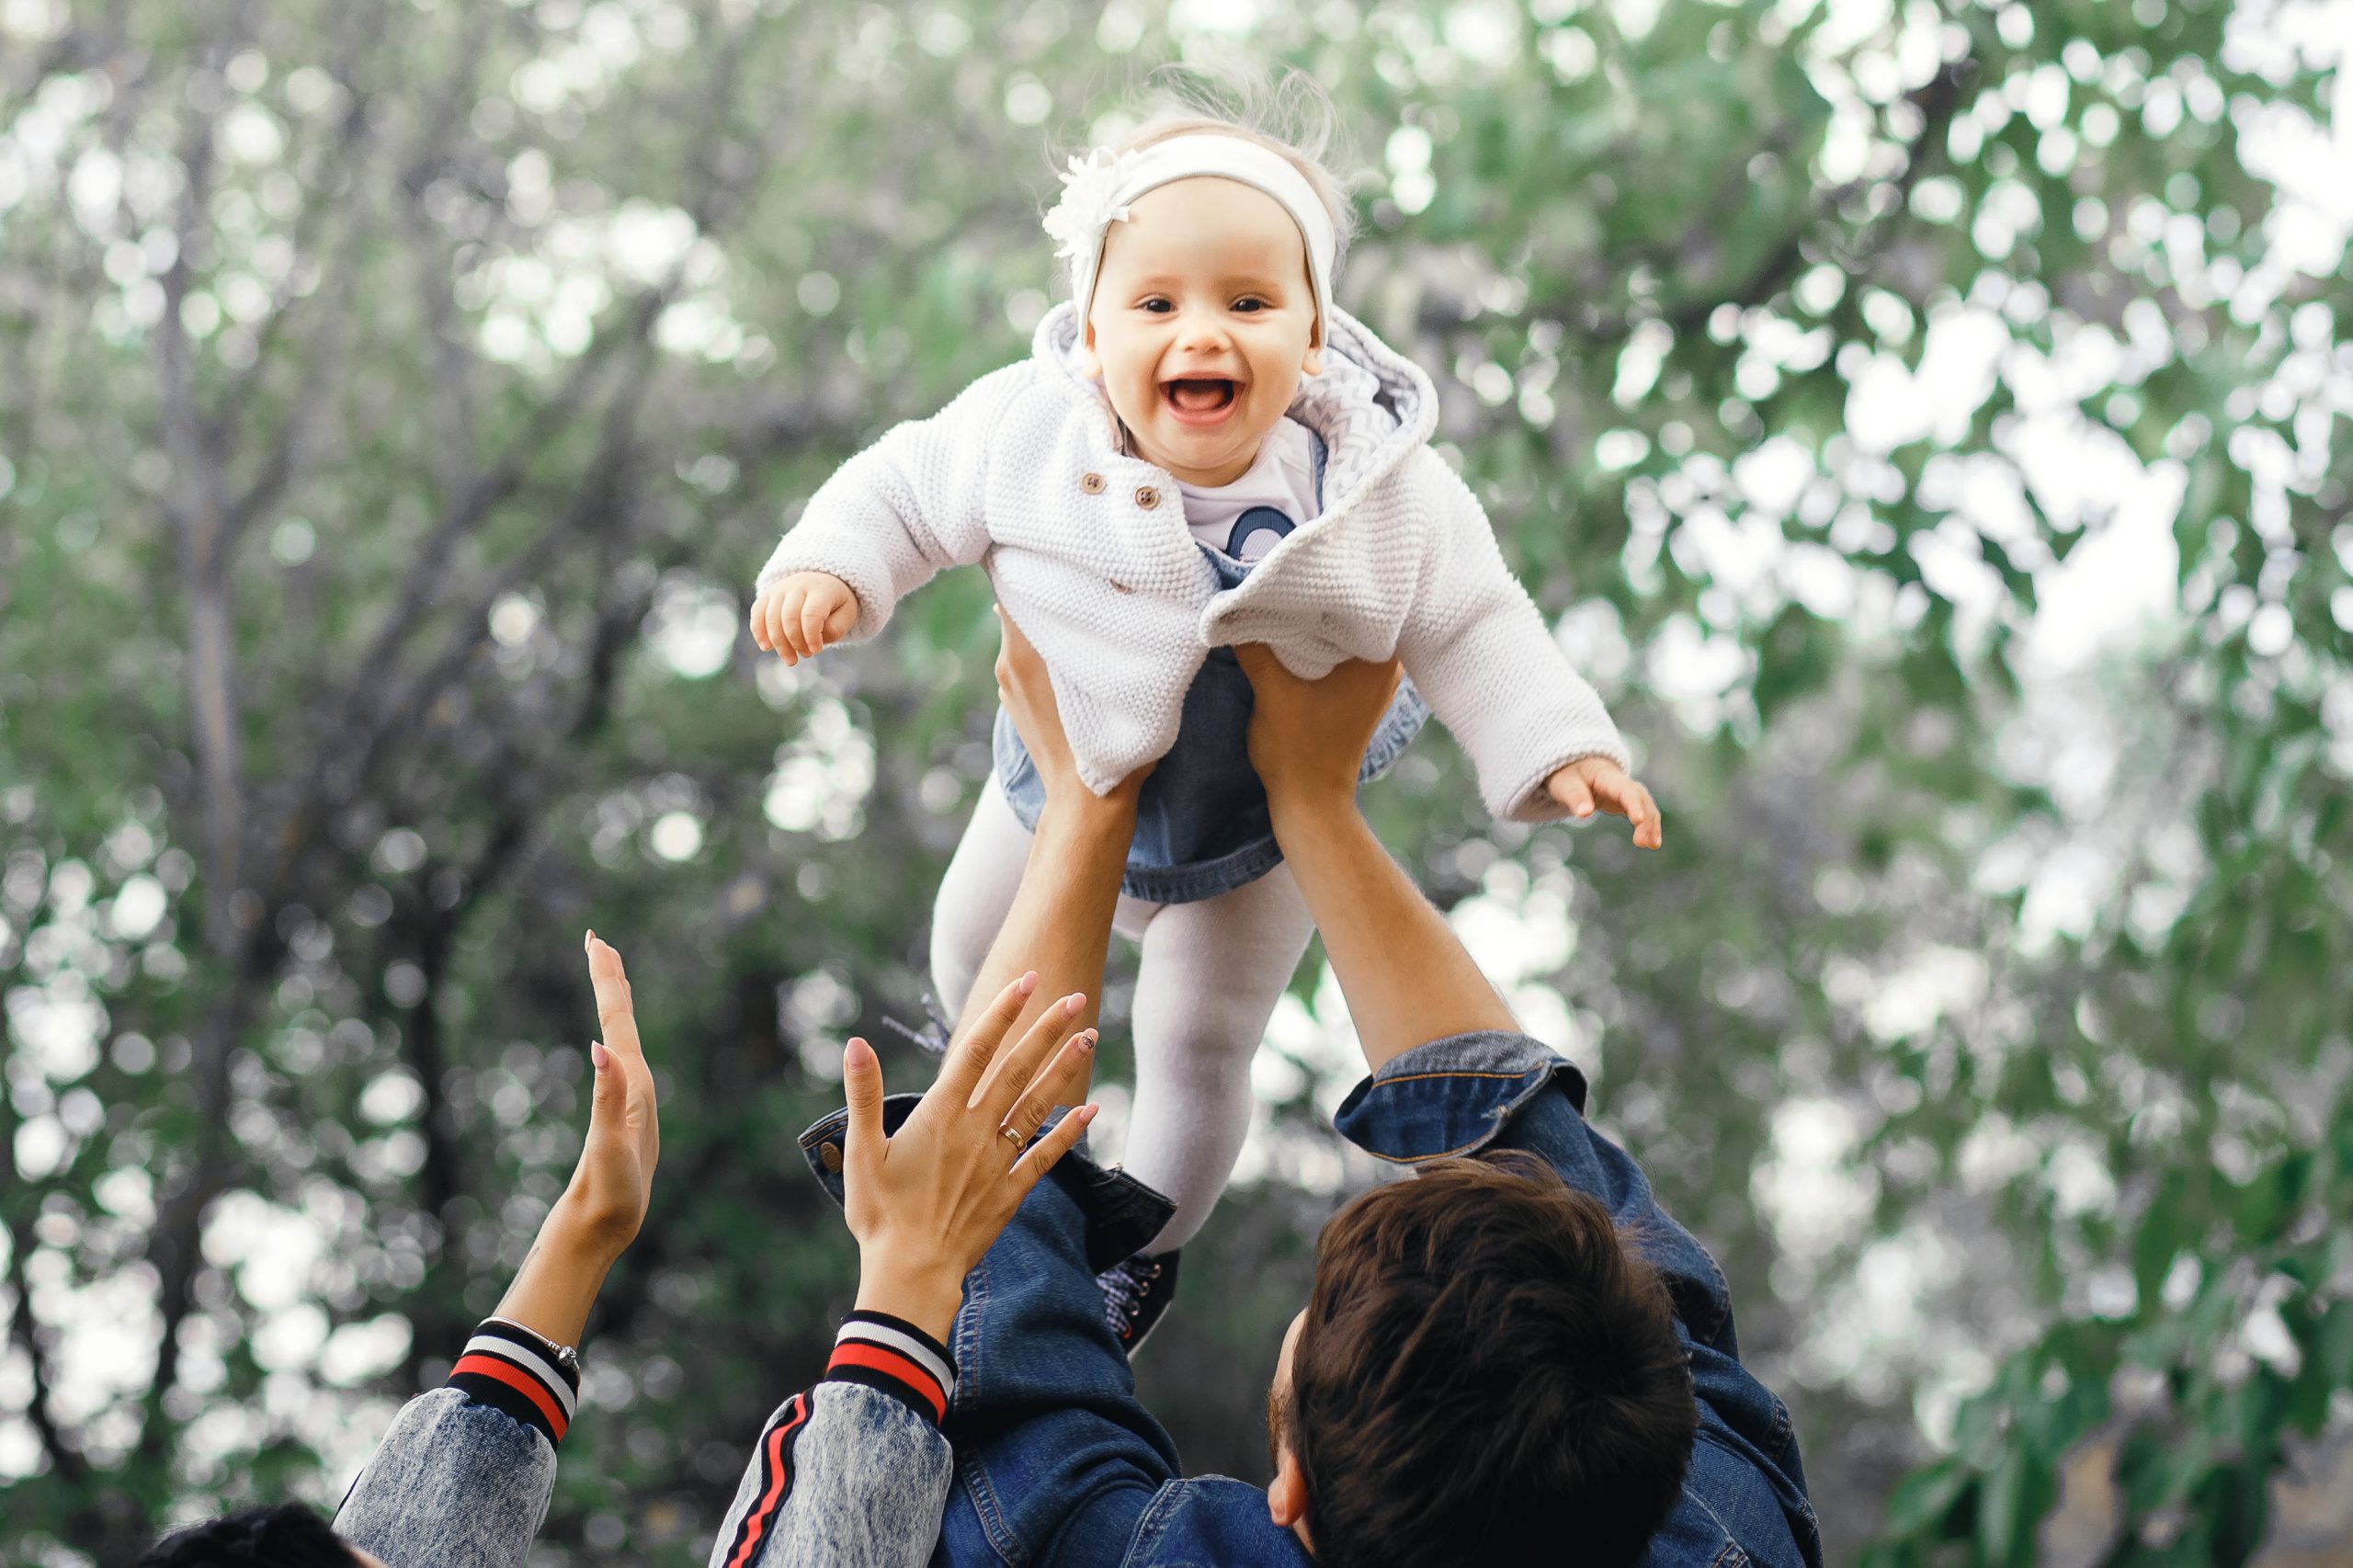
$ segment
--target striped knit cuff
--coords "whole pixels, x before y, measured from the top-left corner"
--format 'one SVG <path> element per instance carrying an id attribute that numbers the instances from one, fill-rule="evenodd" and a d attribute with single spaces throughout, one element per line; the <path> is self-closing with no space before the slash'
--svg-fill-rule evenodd
<path id="1" fill-rule="evenodd" d="M 936 1425 L 943 1419 L 956 1382 L 953 1362 L 946 1347 L 912 1324 L 888 1314 L 863 1310 L 851 1312 L 840 1331 L 824 1380 L 861 1383 L 896 1398 Z"/>
<path id="2" fill-rule="evenodd" d="M 453 1369 L 446 1385 L 462 1392 L 472 1403 L 492 1406 L 539 1431 L 552 1446 L 560 1444 L 574 1415 L 578 1393 L 578 1373 L 555 1365 L 540 1340 L 503 1322 L 492 1320 L 481 1324 Z"/>

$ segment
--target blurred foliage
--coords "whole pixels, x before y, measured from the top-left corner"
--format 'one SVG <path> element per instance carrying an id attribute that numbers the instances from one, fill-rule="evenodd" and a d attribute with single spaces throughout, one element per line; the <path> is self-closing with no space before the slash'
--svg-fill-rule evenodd
<path id="1" fill-rule="evenodd" d="M 927 588 L 878 644 L 785 673 L 739 634 L 751 574 L 801 498 L 860 444 L 1018 354 L 1056 286 L 1037 226 L 1056 151 L 1085 144 L 1155 63 L 1239 47 L 1306 66 L 1334 92 L 1369 223 L 1341 299 L 1440 381 L 1443 434 L 1563 638 L 1610 698 L 1669 816 L 1668 849 L 1638 861 L 1617 833 L 1488 823 L 1450 744 L 1433 733 L 1370 801 L 1385 837 L 1464 926 L 1518 931 L 1514 999 L 1596 1074 L 1596 1108 L 1740 1283 L 1744 1346 L 1797 1413 L 1834 1557 L 1887 1564 L 2244 1562 L 2266 1539 L 2282 1456 L 2345 1425 L 2353 1349 L 2346 1075 L 2353 534 L 2334 418 L 2353 409 L 2342 212 L 2295 193 L 2346 94 L 2321 6 L 2177 0 L 1267 4 L 391 3 L 18 0 L 0 9 L 0 971 L 7 1014 L 0 1557 L 124 1562 L 160 1523 L 291 1490 L 324 1501 L 497 1293 L 575 1153 L 589 998 L 575 954 L 584 924 L 623 948 L 666 1099 L 654 1214 L 592 1324 L 588 1408 L 566 1448 L 545 1556 L 697 1561 L 765 1412 L 817 1367 L 854 1258 L 790 1139 L 832 1102 L 835 1040 L 916 1013 L 929 896 L 985 767 L 991 637 L 976 574 Z M 1263 1173 L 1220 1210 L 1140 1376 L 1197 1469 L 1262 1474 L 1261 1383 L 1345 1174 L 1326 1130 L 1338 1003 L 1312 960 L 1273 1045 L 1299 1061 Z M 2149 632 L 2055 676 L 2031 646 L 2174 551 Z"/>

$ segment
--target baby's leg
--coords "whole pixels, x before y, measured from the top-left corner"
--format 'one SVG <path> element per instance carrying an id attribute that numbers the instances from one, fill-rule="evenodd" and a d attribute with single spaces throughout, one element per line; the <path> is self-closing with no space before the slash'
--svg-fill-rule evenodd
<path id="1" fill-rule="evenodd" d="M 961 1017 L 969 992 L 1006 915 L 1018 888 L 1032 836 L 1015 813 L 993 771 L 946 871 L 936 899 L 931 942 L 932 980 L 938 1003 L 951 1023 Z"/>
<path id="2" fill-rule="evenodd" d="M 1313 924 L 1287 864 L 1262 878 L 1210 900 L 1164 906 L 1144 930 L 1132 1018 L 1137 1074 L 1124 1169 L 1175 1199 L 1178 1208 L 1163 1232 L 1143 1250 L 1155 1256 L 1181 1245 L 1199 1229 L 1225 1185 L 1249 1126 L 1252 1106 L 1250 1064 L 1274 1007 L 1305 949 Z"/>

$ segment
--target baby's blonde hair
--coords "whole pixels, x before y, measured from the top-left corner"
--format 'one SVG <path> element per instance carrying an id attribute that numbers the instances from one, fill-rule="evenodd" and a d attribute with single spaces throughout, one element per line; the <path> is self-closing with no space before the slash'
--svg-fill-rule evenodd
<path id="1" fill-rule="evenodd" d="M 1140 122 L 1108 147 L 1114 153 L 1141 150 L 1180 135 L 1208 132 L 1241 136 L 1282 155 L 1307 181 L 1332 221 L 1336 240 L 1330 276 L 1336 281 L 1358 223 L 1348 185 L 1328 166 L 1342 143 L 1338 114 L 1322 85 L 1303 71 L 1288 67 L 1276 75 L 1262 68 L 1233 63 L 1216 67 L 1166 66 L 1153 73 L 1157 86 L 1142 106 Z"/>

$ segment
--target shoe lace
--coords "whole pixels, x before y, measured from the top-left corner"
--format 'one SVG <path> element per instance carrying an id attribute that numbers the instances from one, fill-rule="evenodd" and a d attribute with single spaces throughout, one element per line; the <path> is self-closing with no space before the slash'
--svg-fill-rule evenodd
<path id="1" fill-rule="evenodd" d="M 1153 1282 L 1158 1278 L 1163 1267 L 1159 1262 L 1131 1258 L 1112 1267 L 1102 1278 L 1101 1283 L 1106 1299 L 1107 1315 L 1118 1335 L 1123 1339 L 1130 1335 Z"/>

